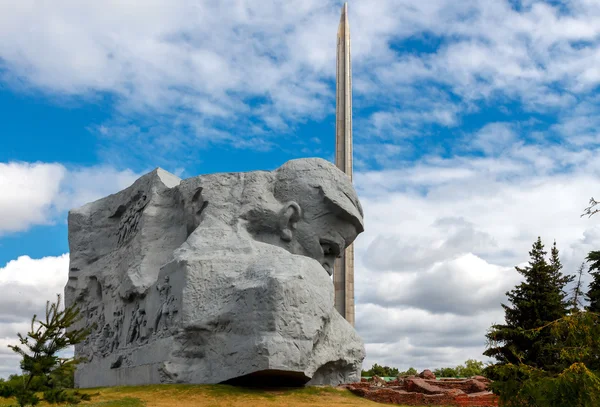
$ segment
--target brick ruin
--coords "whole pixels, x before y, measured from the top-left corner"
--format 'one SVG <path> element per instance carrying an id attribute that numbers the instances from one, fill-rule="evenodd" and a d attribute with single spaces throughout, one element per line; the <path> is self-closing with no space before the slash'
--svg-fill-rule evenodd
<path id="1" fill-rule="evenodd" d="M 357 395 L 376 402 L 392 404 L 397 404 L 413 406 L 433 405 L 444 406 L 498 407 L 498 397 L 489 390 L 490 379 L 480 376 L 475 376 L 468 379 L 436 379 L 434 374 L 430 370 L 425 370 L 417 376 L 400 377 L 387 383 L 384 379 L 375 376 L 369 380 L 363 379 L 358 383 L 347 384 L 342 386 Z"/>

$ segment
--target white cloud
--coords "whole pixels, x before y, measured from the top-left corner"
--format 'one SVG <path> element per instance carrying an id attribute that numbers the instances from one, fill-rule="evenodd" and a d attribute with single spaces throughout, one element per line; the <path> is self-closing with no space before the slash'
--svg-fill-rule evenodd
<path id="1" fill-rule="evenodd" d="M 355 277 L 357 328 L 367 341 L 366 367 L 378 362 L 405 369 L 411 366 L 419 369 L 455 366 L 469 358 L 488 360 L 483 355 L 486 330 L 494 323 L 502 323 L 504 315 L 499 303 L 506 303 L 505 293 L 522 280 L 513 267 L 523 265 L 529 260 L 528 251 L 540 235 L 548 251 L 556 238 L 565 273 L 574 274 L 589 251 L 600 248 L 600 227 L 595 218 L 579 218 L 589 199 L 600 190 L 600 169 L 593 159 L 600 150 L 571 150 L 565 146 L 537 147 L 515 143 L 497 157 L 478 158 L 457 155 L 447 160 L 432 156 L 412 165 L 382 171 L 356 172 L 355 178 L 365 213 L 365 231 L 356 241 L 356 273 Z M 583 275 L 585 291 L 590 280 L 590 275 Z M 506 130 L 501 126 L 495 129 L 501 133 Z"/>
<path id="2" fill-rule="evenodd" d="M 266 98 L 259 111 L 264 119 L 282 114 L 286 117 L 321 115 L 319 97 L 332 94 L 330 87 L 322 81 L 322 70 L 331 78 L 333 60 L 322 40 L 328 36 L 335 43 L 335 23 L 339 9 L 316 1 L 273 2 L 259 5 L 243 1 L 214 1 L 198 2 L 153 0 L 141 10 L 137 4 L 109 1 L 100 6 L 66 0 L 55 3 L 50 7 L 25 1 L 18 8 L 8 4 L 0 7 L 0 38 L 15 37 L 0 42 L 0 57 L 6 69 L 5 80 L 13 84 L 20 82 L 53 93 L 90 96 L 97 92 L 112 92 L 119 96 L 121 110 L 126 112 L 155 111 L 191 118 L 200 113 L 202 117 L 197 123 L 209 118 L 229 120 L 248 109 L 242 100 L 248 97 Z M 193 114 L 189 115 L 179 113 L 177 107 L 185 106 Z M 36 28 L 23 35 L 20 28 L 25 26 Z"/>
<path id="3" fill-rule="evenodd" d="M 31 226 L 38 225 L 51 224 L 66 211 L 120 190 L 130 185 L 139 176 L 130 170 L 119 171 L 111 167 L 103 166 L 73 168 L 69 170 L 60 164 L 52 163 L 36 163 L 10 162 L 0 164 L 0 188 L 2 192 L 0 196 L 0 235 L 7 233 L 26 230 Z"/>
<path id="4" fill-rule="evenodd" d="M 69 254 L 55 257 L 46 257 L 39 259 L 32 259 L 28 256 L 22 256 L 7 263 L 4 267 L 0 267 L 0 291 L 2 295 L 0 299 L 0 377 L 5 377 L 10 374 L 19 372 L 18 365 L 19 359 L 6 345 L 18 343 L 17 332 L 25 335 L 30 329 L 31 319 L 35 313 L 39 319 L 44 320 L 46 301 L 55 302 L 57 294 L 63 294 L 68 274 Z"/>
<path id="5" fill-rule="evenodd" d="M 65 175 L 65 168 L 58 164 L 31 163 L 0 163 L 0 203 L 0 233 L 22 230 L 34 224 L 46 224 L 50 215 L 52 201 L 59 194 L 59 185 Z"/>
<path id="6" fill-rule="evenodd" d="M 21 256 L 17 259 L 9 262 L 0 269 L 0 284 L 3 294 L 0 300 L 0 321 L 10 321 L 13 316 L 32 316 L 33 312 L 43 308 L 47 300 L 52 300 L 57 293 L 62 293 L 67 280 L 69 258 L 68 254 L 56 257 L 45 257 L 41 259 L 32 259 L 28 256 Z"/>
<path id="7" fill-rule="evenodd" d="M 478 131 L 471 145 L 489 155 L 496 155 L 506 148 L 514 145 L 517 140 L 517 136 L 510 123 L 489 123 Z"/>
<path id="8" fill-rule="evenodd" d="M 129 170 L 119 171 L 111 167 L 103 166 L 73 168 L 69 170 L 60 164 L 34 164 L 13 162 L 5 164 L 0 163 L 0 187 L 5 192 L 0 198 L 0 233 L 23 230 L 33 225 L 53 223 L 64 217 L 65 211 L 118 191 L 130 185 L 140 176 Z M 0 363 L 0 378 L 18 372 L 19 358 L 5 345 L 17 343 L 17 332 L 24 334 L 30 329 L 30 321 L 34 314 L 43 319 L 46 301 L 54 301 L 58 293 L 63 294 L 68 274 L 69 255 L 65 254 L 61 256 L 33 259 L 28 256 L 21 256 L 0 268 Z"/>
<path id="9" fill-rule="evenodd" d="M 423 52 L 421 46 L 397 51 L 392 59 L 373 58 L 370 67 L 371 78 L 359 78 L 359 83 L 369 83 L 368 97 L 402 107 L 402 115 L 428 113 L 415 125 L 405 125 L 399 117 L 392 122 L 398 136 L 427 134 L 428 119 L 436 108 L 445 111 L 460 110 L 455 116 L 479 110 L 483 106 L 514 101 L 523 103 L 526 111 L 564 113 L 593 96 L 593 90 L 600 82 L 597 66 L 600 53 L 598 42 L 600 8 L 596 2 L 574 1 L 553 5 L 540 1 L 532 1 L 522 5 L 519 12 L 506 1 L 466 1 L 454 10 L 449 10 L 456 2 L 437 1 L 425 2 L 404 1 L 392 10 L 385 10 L 397 18 L 398 26 L 390 34 L 396 43 L 401 45 L 404 38 L 419 41 L 425 36 L 433 37 L 433 49 Z M 373 114 L 371 132 L 380 128 L 379 117 Z M 455 120 L 439 121 L 442 126 L 454 126 Z M 568 140 L 575 143 L 579 134 L 571 134 Z M 394 108 L 384 110 L 395 117 Z M 427 38 L 422 43 L 427 48 Z"/>
<path id="10" fill-rule="evenodd" d="M 109 1 L 98 4 L 68 0 L 53 1 L 51 6 L 26 0 L 18 4 L 0 3 L 0 64 L 6 84 L 29 87 L 53 94 L 90 97 L 106 91 L 117 96 L 119 113 L 113 122 L 98 123 L 99 133 L 115 142 L 118 133 L 140 113 L 161 131 L 129 134 L 129 145 L 141 146 L 149 138 L 177 150 L 197 141 L 236 143 L 240 139 L 267 138 L 271 132 L 289 132 L 297 122 L 334 113 L 335 38 L 341 2 L 335 1 L 298 0 L 261 3 L 239 0 L 197 2 L 152 0 L 142 9 L 134 2 Z M 600 31 L 600 7 L 597 2 L 580 0 L 553 5 L 543 1 L 524 2 L 517 10 L 510 1 L 380 0 L 374 8 L 369 1 L 356 1 L 350 5 L 356 110 L 375 107 L 382 111 L 371 115 L 371 125 L 361 127 L 389 139 L 419 135 L 431 124 L 453 128 L 464 114 L 478 109 L 480 103 L 517 100 L 533 111 L 572 108 L 585 99 L 600 82 L 598 35 Z M 245 148 L 269 148 L 267 144 L 249 143 Z M 187 140 L 174 143 L 180 134 L 187 134 Z M 35 27 L 24 33 L 21 27 Z"/>
<path id="11" fill-rule="evenodd" d="M 399 305 L 413 307 L 434 314 L 451 314 L 457 316 L 474 316 L 479 313 L 497 310 L 500 303 L 506 300 L 504 293 L 512 288 L 520 281 L 519 276 L 512 267 L 502 267 L 490 264 L 471 253 L 458 256 L 449 256 L 434 262 L 432 266 L 422 269 L 414 267 L 388 272 L 368 273 L 375 279 L 366 291 L 361 289 L 361 301 L 382 306 Z M 436 248 L 429 248 L 434 257 L 438 254 Z"/>
<path id="12" fill-rule="evenodd" d="M 498 157 L 476 158 L 458 155 L 448 159 L 432 156 L 414 164 L 382 171 L 356 172 L 355 178 L 365 212 L 366 230 L 356 241 L 356 270 L 357 328 L 367 343 L 367 367 L 376 362 L 396 366 L 403 369 L 413 366 L 419 369 L 458 365 L 469 358 L 484 360 L 485 334 L 491 324 L 503 322 L 502 302 L 506 302 L 505 293 L 521 280 L 513 267 L 528 262 L 528 251 L 539 234 L 548 248 L 556 238 L 566 273 L 575 273 L 587 252 L 600 247 L 600 229 L 596 219 L 579 218 L 593 192 L 600 190 L 600 166 L 592 159 L 600 150 L 570 150 L 564 146 L 542 148 L 515 144 Z M 8 301 L 20 301 L 19 314 L 1 303 L 3 333 L 22 328 L 36 308 L 41 306 L 66 281 L 68 256 L 32 260 L 22 256 L 0 270 L 0 289 L 16 295 L 6 297 Z M 15 364 L 0 356 L 4 365 Z M 584 276 L 584 285 L 589 283 L 589 276 Z M 89 197 L 86 193 L 72 195 Z"/>
<path id="13" fill-rule="evenodd" d="M 595 219 L 578 218 L 590 197 L 600 190 L 598 154 L 598 99 L 592 93 L 600 82 L 600 2 L 579 0 L 553 5 L 540 1 L 524 1 L 518 11 L 506 1 L 380 0 L 375 8 L 370 1 L 355 1 L 350 6 L 353 52 L 355 112 L 370 108 L 369 118 L 355 121 L 359 172 L 354 174 L 366 214 L 366 232 L 357 240 L 357 326 L 367 341 L 367 366 L 374 362 L 421 369 L 455 365 L 469 358 L 482 359 L 485 328 L 503 318 L 499 302 L 519 278 L 512 267 L 525 261 L 531 245 L 539 234 L 549 248 L 555 237 L 567 272 L 574 272 L 588 251 L 600 246 L 600 230 Z M 119 112 L 112 122 L 96 124 L 97 133 L 109 141 L 140 147 L 148 154 L 182 151 L 192 142 L 225 142 L 248 148 L 271 148 L 270 134 L 289 132 L 297 122 L 334 113 L 335 36 L 339 15 L 339 3 L 310 0 L 260 3 L 245 1 L 150 1 L 141 9 L 135 2 L 107 1 L 100 3 L 65 0 L 43 3 L 25 0 L 0 4 L 0 74 L 3 82 L 59 95 L 93 97 L 105 91 L 117 96 Z M 108 167 L 68 169 L 59 164 L 0 163 L 0 207 L 0 234 L 54 221 L 57 213 L 128 186 L 138 175 Z M 415 151 L 406 139 L 432 134 L 430 127 L 458 127 L 463 116 L 480 108 L 513 101 L 521 102 L 527 111 L 558 114 L 558 123 L 532 146 L 522 136 L 536 136 L 534 131 L 517 123 L 494 122 L 466 136 L 451 158 L 441 158 L 434 149 L 416 163 L 396 160 Z M 12 292 L 26 290 L 22 315 L 4 311 L 4 329 L 18 329 L 38 303 L 34 299 L 46 299 L 59 272 L 33 288 L 22 281 L 1 283 Z M 36 275 L 45 261 L 21 257 L 0 270 L 0 275 Z M 566 145 L 550 145 L 544 141 L 553 131 Z M 380 171 L 368 171 L 367 157 L 385 168 Z M 459 155 L 474 148 L 483 151 L 488 157 Z"/>
<path id="14" fill-rule="evenodd" d="M 56 203 L 59 208 L 63 210 L 74 208 L 104 197 L 111 194 L 119 191 L 129 186 L 137 179 L 141 176 L 128 169 L 124 170 L 118 170 L 112 167 L 99 165 L 92 167 L 80 167 L 67 172 L 65 179 L 61 187 L 61 193 Z"/>

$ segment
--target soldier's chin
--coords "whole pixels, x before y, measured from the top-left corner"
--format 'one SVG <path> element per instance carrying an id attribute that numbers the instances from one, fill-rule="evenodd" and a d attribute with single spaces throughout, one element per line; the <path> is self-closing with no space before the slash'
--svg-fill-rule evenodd
<path id="1" fill-rule="evenodd" d="M 326 262 L 322 263 L 322 266 L 325 270 L 330 276 L 333 274 L 333 266 Z"/>

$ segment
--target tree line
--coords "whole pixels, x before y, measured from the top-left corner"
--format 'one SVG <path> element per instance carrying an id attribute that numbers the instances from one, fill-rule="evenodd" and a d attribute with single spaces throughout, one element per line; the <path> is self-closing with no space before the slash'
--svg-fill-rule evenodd
<path id="1" fill-rule="evenodd" d="M 539 236 L 529 252 L 530 259 L 526 267 L 514 267 L 523 277 L 523 281 L 507 293 L 508 304 L 500 304 L 504 310 L 505 323 L 492 325 L 486 334 L 486 349 L 483 354 L 495 360 L 484 367 L 475 361 L 482 374 L 492 380 L 491 390 L 500 397 L 500 405 L 506 407 L 600 407 L 600 251 L 590 251 L 574 274 L 564 274 L 556 242 L 552 246 L 549 256 Z M 375 364 L 372 369 L 363 372 L 363 376 L 392 376 L 399 370 Z M 435 375 L 440 377 L 467 376 L 459 366 L 455 369 L 445 368 L 434 370 Z M 600 204 L 592 198 L 583 215 L 591 216 L 599 212 L 595 207 Z M 585 291 L 581 280 L 587 266 L 592 281 Z M 567 286 L 574 282 L 573 288 L 568 291 Z M 588 305 L 583 306 L 585 299 Z"/>
<path id="2" fill-rule="evenodd" d="M 432 371 L 436 377 L 444 377 L 451 378 L 479 376 L 483 374 L 484 362 L 472 359 L 468 359 L 463 365 L 458 365 L 454 368 L 448 367 L 439 368 Z M 386 366 L 381 366 L 376 363 L 368 370 L 362 370 L 362 377 L 371 377 L 375 376 L 384 377 L 395 377 L 416 375 L 419 373 L 415 368 L 411 367 L 405 371 L 399 371 L 398 368 Z"/>

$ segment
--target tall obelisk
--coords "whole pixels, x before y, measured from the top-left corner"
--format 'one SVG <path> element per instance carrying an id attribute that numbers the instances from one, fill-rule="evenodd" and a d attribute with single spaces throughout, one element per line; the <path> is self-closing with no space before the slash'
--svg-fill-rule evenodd
<path id="1" fill-rule="evenodd" d="M 342 9 L 340 22 L 337 37 L 336 90 L 336 166 L 352 179 L 352 94 L 351 71 L 350 38 L 347 2 Z M 354 301 L 354 256 L 353 245 L 350 245 L 335 263 L 333 277 L 335 293 L 335 307 L 353 327 L 355 318 Z"/>

